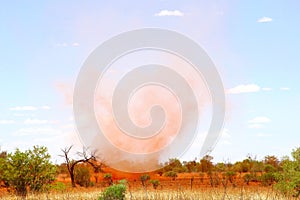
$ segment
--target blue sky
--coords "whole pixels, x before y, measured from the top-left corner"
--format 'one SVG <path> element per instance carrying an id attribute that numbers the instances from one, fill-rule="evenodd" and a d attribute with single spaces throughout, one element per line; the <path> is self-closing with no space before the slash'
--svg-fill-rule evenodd
<path id="1" fill-rule="evenodd" d="M 244 159 L 248 153 L 261 159 L 266 155 L 275 155 L 279 157 L 289 154 L 292 149 L 300 146 L 299 126 L 300 106 L 300 63 L 299 59 L 300 33 L 300 4 L 298 0 L 278 1 L 239 1 L 235 0 L 189 1 L 158 0 L 154 1 L 32 1 L 17 1 L 1 2 L 0 11 L 0 123 L 0 141 L 1 149 L 11 151 L 17 148 L 26 149 L 34 145 L 47 145 L 55 161 L 58 160 L 59 149 L 72 144 L 80 146 L 75 130 L 72 115 L 72 90 L 79 70 L 89 53 L 104 41 L 122 32 L 145 27 L 154 27 L 170 29 L 186 35 L 200 44 L 214 61 L 222 77 L 226 91 L 227 111 L 223 134 L 212 155 L 217 162 L 227 160 L 234 161 Z"/>

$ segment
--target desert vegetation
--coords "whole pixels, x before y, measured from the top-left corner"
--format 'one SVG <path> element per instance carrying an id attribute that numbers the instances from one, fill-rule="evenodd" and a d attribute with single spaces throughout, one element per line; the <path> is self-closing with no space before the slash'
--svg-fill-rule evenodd
<path id="1" fill-rule="evenodd" d="M 71 146 L 62 150 L 65 162 L 58 165 L 52 163 L 46 147 L 35 146 L 23 152 L 17 149 L 12 153 L 0 152 L 0 170 L 1 188 L 0 199 L 96 199 L 100 200 L 119 199 L 230 199 L 300 199 L 300 148 L 294 149 L 291 153 L 291 158 L 287 156 L 280 159 L 271 155 L 265 156 L 264 160 L 258 160 L 252 156 L 247 156 L 244 160 L 233 163 L 213 163 L 213 157 L 208 155 L 199 160 L 187 161 L 182 162 L 177 159 L 171 159 L 158 171 L 141 174 L 132 174 L 119 172 L 108 167 L 96 160 L 94 154 L 89 152 L 85 149 L 77 155 L 77 159 L 72 159 L 70 152 Z"/>

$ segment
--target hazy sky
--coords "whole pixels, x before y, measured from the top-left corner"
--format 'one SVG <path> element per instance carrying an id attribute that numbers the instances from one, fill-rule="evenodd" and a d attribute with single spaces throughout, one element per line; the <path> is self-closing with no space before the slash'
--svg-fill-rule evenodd
<path id="1" fill-rule="evenodd" d="M 154 27 L 170 29 L 186 35 L 196 41 L 204 48 L 215 63 L 223 80 L 226 91 L 227 109 L 223 135 L 212 154 L 216 161 L 234 161 L 244 159 L 248 153 L 261 159 L 266 155 L 275 155 L 279 157 L 289 154 L 292 149 L 300 146 L 299 124 L 300 108 L 300 58 L 300 2 L 296 0 L 278 1 L 265 0 L 261 1 L 215 0 L 210 1 L 198 0 L 181 1 L 175 0 L 157 0 L 153 1 L 137 0 L 135 1 L 25 1 L 2 1 L 0 7 L 0 138 L 1 150 L 11 151 L 16 148 L 26 149 L 34 145 L 47 145 L 54 160 L 58 160 L 59 149 L 72 144 L 80 145 L 74 127 L 72 112 L 72 90 L 80 68 L 90 52 L 107 39 L 122 32 L 145 27 Z"/>

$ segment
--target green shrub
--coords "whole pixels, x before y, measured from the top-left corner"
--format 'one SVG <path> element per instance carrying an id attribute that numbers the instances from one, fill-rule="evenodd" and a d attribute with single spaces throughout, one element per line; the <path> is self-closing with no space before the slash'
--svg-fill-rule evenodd
<path id="1" fill-rule="evenodd" d="M 123 200 L 125 199 L 126 187 L 125 185 L 126 181 L 120 181 L 119 184 L 114 184 L 105 189 L 102 193 L 98 200 Z"/>
<path id="2" fill-rule="evenodd" d="M 112 180 L 112 175 L 109 173 L 107 173 L 103 175 L 103 179 L 106 181 L 109 186 L 112 185 L 113 181 Z"/>
<path id="3" fill-rule="evenodd" d="M 47 191 L 51 186 L 50 184 L 55 180 L 56 172 L 56 166 L 50 162 L 51 157 L 46 147 L 41 146 L 34 146 L 32 150 L 20 151 L 18 148 L 14 153 L 10 153 L 5 156 L 1 156 L 5 158 L 0 158 L 0 165 L 1 181 L 7 186 L 11 189 L 15 190 L 16 194 L 20 196 L 26 196 L 29 188 L 31 192 L 38 192 Z"/>
<path id="4" fill-rule="evenodd" d="M 66 185 L 64 183 L 60 182 L 56 182 L 54 185 L 53 184 L 51 188 L 56 191 L 62 192 L 66 191 Z"/>
<path id="5" fill-rule="evenodd" d="M 234 179 L 235 179 L 236 173 L 232 171 L 226 171 L 228 172 L 224 172 L 226 173 L 224 174 L 226 178 L 231 182 L 229 183 L 233 183 Z"/>
<path id="6" fill-rule="evenodd" d="M 165 173 L 164 176 L 172 178 L 174 181 L 177 176 L 177 173 L 173 171 L 169 171 Z"/>
<path id="7" fill-rule="evenodd" d="M 274 174 L 272 172 L 268 172 L 263 174 L 262 175 L 260 178 L 261 184 L 264 186 L 268 186 L 272 184 L 275 180 Z"/>
<path id="8" fill-rule="evenodd" d="M 145 187 L 148 180 L 150 180 L 150 176 L 148 174 L 144 174 L 140 176 L 140 179 L 143 187 Z"/>
<path id="9" fill-rule="evenodd" d="M 156 189 L 158 189 L 156 188 L 160 185 L 160 181 L 158 180 L 150 180 L 150 182 L 155 190 Z"/>
<path id="10" fill-rule="evenodd" d="M 253 177 L 251 174 L 246 174 L 243 176 L 244 181 L 248 186 Z"/>
<path id="11" fill-rule="evenodd" d="M 75 182 L 78 184 L 83 187 L 87 187 L 90 186 L 90 179 L 91 175 L 90 174 L 90 170 L 86 167 L 78 167 L 80 168 L 76 168 L 75 173 Z"/>

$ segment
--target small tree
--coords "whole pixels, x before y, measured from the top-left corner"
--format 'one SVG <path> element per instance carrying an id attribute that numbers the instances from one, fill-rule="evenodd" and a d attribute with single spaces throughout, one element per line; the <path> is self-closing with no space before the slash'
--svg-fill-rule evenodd
<path id="1" fill-rule="evenodd" d="M 152 180 L 148 181 L 150 182 L 155 190 L 156 190 L 159 185 L 160 185 L 160 181 L 158 180 Z"/>
<path id="2" fill-rule="evenodd" d="M 2 168 L 2 179 L 7 185 L 15 190 L 17 195 L 26 196 L 28 191 L 27 190 L 29 187 L 30 191 L 37 192 L 47 189 L 52 181 L 54 181 L 56 173 L 56 166 L 50 162 L 50 156 L 47 151 L 46 147 L 33 146 L 33 150 L 27 150 L 23 152 L 18 149 L 13 153 L 8 154 L 5 158 L 1 158 L 0 165 L 1 170 Z"/>
<path id="3" fill-rule="evenodd" d="M 140 179 L 143 187 L 146 187 L 148 179 L 149 180 L 150 180 L 150 176 L 148 174 L 144 174 L 140 176 Z"/>
<path id="4" fill-rule="evenodd" d="M 95 170 L 100 171 L 101 169 L 102 163 L 97 163 L 95 152 L 89 153 L 88 152 L 86 148 L 85 149 L 84 147 L 82 152 L 77 152 L 77 153 L 80 157 L 80 159 L 75 160 L 70 158 L 69 153 L 73 146 L 69 146 L 71 147 L 66 147 L 65 149 L 61 149 L 61 150 L 63 153 L 64 154 L 60 156 L 65 159 L 67 169 L 71 179 L 72 187 L 76 187 L 75 176 L 75 166 L 80 163 L 87 163 L 91 165 Z"/>
<path id="5" fill-rule="evenodd" d="M 172 180 L 175 180 L 176 176 L 177 178 L 177 173 L 173 171 L 169 171 L 165 173 L 164 176 L 172 178 Z"/>
<path id="6" fill-rule="evenodd" d="M 109 173 L 107 173 L 103 175 L 103 179 L 106 181 L 109 186 L 113 184 L 112 175 Z"/>
<path id="7" fill-rule="evenodd" d="M 300 196 L 300 148 L 297 149 L 293 150 L 292 154 L 293 160 L 285 160 L 282 169 L 283 167 L 282 172 L 278 172 L 274 174 L 277 181 L 277 182 L 274 187 L 283 193 L 288 196 L 291 195 L 298 197 Z"/>

